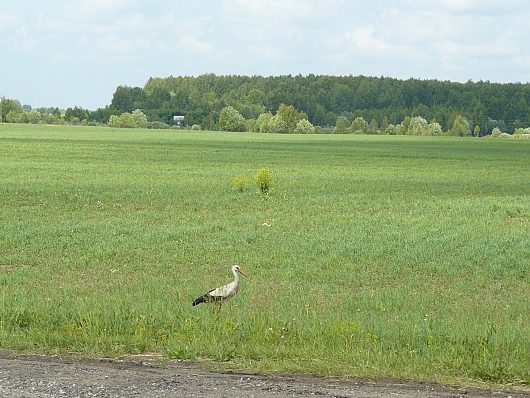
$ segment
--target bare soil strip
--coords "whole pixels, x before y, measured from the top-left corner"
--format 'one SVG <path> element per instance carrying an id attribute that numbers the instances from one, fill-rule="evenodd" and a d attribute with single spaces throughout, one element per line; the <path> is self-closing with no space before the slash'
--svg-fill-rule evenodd
<path id="1" fill-rule="evenodd" d="M 171 361 L 165 362 L 157 355 L 138 356 L 120 360 L 98 360 L 51 356 L 25 355 L 0 350 L 0 396 L 5 398 L 40 397 L 208 397 L 216 398 L 227 397 L 281 398 L 286 397 L 364 397 L 369 398 L 390 397 L 464 397 L 468 398 L 485 397 L 513 398 L 518 397 L 530 397 L 530 392 L 522 391 L 517 392 L 485 390 L 470 388 L 462 389 L 427 383 L 403 382 L 392 380 L 373 382 L 362 380 L 320 377 L 305 375 L 284 375 L 266 376 L 247 373 L 229 372 L 220 372 L 208 370 L 193 362 Z"/>

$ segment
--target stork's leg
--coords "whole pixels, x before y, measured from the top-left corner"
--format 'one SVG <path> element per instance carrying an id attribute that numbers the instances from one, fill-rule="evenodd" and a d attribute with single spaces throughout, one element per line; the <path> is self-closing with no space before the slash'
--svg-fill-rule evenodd
<path id="1" fill-rule="evenodd" d="M 215 303 L 215 314 L 218 315 L 220 314 L 221 307 L 222 303 L 220 300 L 219 302 Z"/>
<path id="2" fill-rule="evenodd" d="M 219 301 L 218 303 L 217 301 L 213 303 L 212 308 L 212 313 L 215 315 L 219 314 L 218 313 Z"/>

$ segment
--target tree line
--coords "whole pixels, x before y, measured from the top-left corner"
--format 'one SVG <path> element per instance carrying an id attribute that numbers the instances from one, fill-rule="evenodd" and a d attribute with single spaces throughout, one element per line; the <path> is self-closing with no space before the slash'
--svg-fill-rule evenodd
<path id="1" fill-rule="evenodd" d="M 240 112 L 245 119 L 256 119 L 262 114 L 268 112 L 274 113 L 283 104 L 290 105 L 307 115 L 309 121 L 315 126 L 335 126 L 338 117 L 343 116 L 350 122 L 359 116 L 383 129 L 389 124 L 397 125 L 407 117 L 420 116 L 427 120 L 439 123 L 444 131 L 451 129 L 457 116 L 461 115 L 473 126 L 479 125 L 483 133 L 489 133 L 496 127 L 503 131 L 510 131 L 530 125 L 530 84 L 502 84 L 486 82 L 476 82 L 458 83 L 446 81 L 413 79 L 405 80 L 359 76 L 319 76 L 315 75 L 301 76 L 218 76 L 211 73 L 196 77 L 176 76 L 149 79 L 143 88 L 119 86 L 114 94 L 109 108 L 122 112 L 142 109 L 149 119 L 170 123 L 172 115 L 178 113 L 186 116 L 187 124 L 198 124 L 207 129 L 217 129 L 221 110 L 227 106 L 231 106 Z"/>
<path id="2" fill-rule="evenodd" d="M 171 76 L 163 78 L 150 78 L 143 87 L 118 86 L 109 105 L 92 111 L 76 107 L 67 109 L 61 116 L 54 114 L 58 119 L 62 118 L 67 122 L 108 124 L 111 117 L 134 112 L 137 108 L 143 112 L 150 123 L 157 122 L 172 126 L 174 114 L 185 115 L 185 125 L 198 125 L 204 129 L 221 129 L 221 112 L 228 107 L 234 108 L 245 120 L 257 120 L 262 115 L 277 112 L 282 104 L 293 107 L 307 116 L 307 120 L 314 126 L 335 127 L 344 123 L 349 126 L 358 118 L 365 119 L 371 130 L 385 131 L 389 125 L 398 126 L 408 117 L 420 117 L 431 123 L 438 123 L 444 132 L 453 129 L 456 119 L 461 116 L 469 123 L 472 133 L 477 126 L 482 134 L 490 134 L 495 128 L 504 132 L 512 132 L 519 128 L 530 126 L 530 84 L 513 83 L 503 84 L 484 81 L 461 83 L 447 81 L 414 79 L 402 80 L 384 77 L 308 75 L 265 76 L 249 76 L 204 74 L 199 76 Z M 7 121 L 9 112 L 2 107 L 2 120 Z M 10 119 L 16 119 L 17 112 L 11 112 Z"/>

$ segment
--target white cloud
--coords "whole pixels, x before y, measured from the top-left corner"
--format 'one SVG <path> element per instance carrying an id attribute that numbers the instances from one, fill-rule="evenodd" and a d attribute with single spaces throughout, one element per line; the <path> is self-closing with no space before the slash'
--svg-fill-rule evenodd
<path id="1" fill-rule="evenodd" d="M 135 49 L 135 41 L 133 40 L 117 36 L 108 36 L 103 38 L 99 44 L 102 49 L 108 50 L 113 53 L 118 53 L 125 54 L 130 52 Z"/>
<path id="2" fill-rule="evenodd" d="M 422 1 L 410 0 L 407 2 L 418 9 L 430 9 L 443 10 L 454 13 L 465 13 L 469 12 L 475 15 L 498 13 L 506 14 L 517 13 L 520 8 L 524 8 L 528 3 L 524 0 L 426 0 Z"/>
<path id="3" fill-rule="evenodd" d="M 430 1 L 431 6 L 438 6 L 450 10 L 459 11 L 468 10 L 473 8 L 478 5 L 486 6 L 487 1 L 482 0 L 476 1 L 478 0 L 438 0 L 436 1 Z"/>
<path id="4" fill-rule="evenodd" d="M 311 12 L 312 6 L 307 2 L 299 2 L 296 0 L 270 0 L 266 1 L 258 0 L 233 0 L 228 2 L 229 12 L 233 12 L 242 11 L 256 18 L 265 18 L 276 17 L 281 18 L 289 15 L 293 17 L 300 15 L 305 15 Z"/>
<path id="5" fill-rule="evenodd" d="M 500 6 L 498 1 L 447 0 L 443 1 L 405 1 L 411 8 L 391 6 L 381 15 L 375 16 L 370 23 L 356 27 L 346 33 L 347 40 L 355 53 L 371 60 L 390 58 L 400 62 L 415 56 L 416 65 L 410 65 L 410 70 L 416 70 L 418 74 L 430 67 L 429 76 L 434 77 L 439 69 L 459 71 L 459 76 L 466 75 L 471 78 L 482 71 L 470 69 L 470 65 L 479 66 L 482 70 L 486 68 L 484 62 L 488 59 L 488 67 L 498 62 L 509 63 L 511 59 L 519 54 L 528 54 L 528 46 L 522 45 L 521 32 L 516 28 L 525 25 L 524 17 L 500 16 L 484 12 L 483 8 Z M 455 9 L 480 9 L 482 13 L 455 13 Z M 520 3 L 518 1 L 506 0 L 510 4 Z M 495 68 L 491 67 L 489 73 L 493 74 Z M 426 8 L 425 3 L 434 4 Z M 418 7 L 412 10 L 413 4 Z"/>
<path id="6" fill-rule="evenodd" d="M 213 50 L 214 47 L 212 43 L 205 41 L 199 39 L 192 35 L 183 35 L 179 40 L 180 45 L 194 52 L 201 53 L 208 53 Z"/>
<path id="7" fill-rule="evenodd" d="M 344 3 L 344 0 L 324 0 L 320 1 L 316 0 L 270 0 L 266 1 L 260 0 L 225 0 L 225 9 L 227 13 L 234 13 L 238 14 L 241 12 L 246 15 L 254 18 L 281 21 L 298 21 L 319 18 L 324 14 L 336 9 L 340 4 Z"/>
<path id="8" fill-rule="evenodd" d="M 74 12 L 87 16 L 95 16 L 99 14 L 110 14 L 129 9 L 135 4 L 135 0 L 78 0 L 74 2 L 67 1 L 64 6 Z"/>
<path id="9" fill-rule="evenodd" d="M 14 28 L 19 22 L 19 17 L 12 13 L 11 13 L 7 10 L 3 10 L 0 14 L 0 31 L 8 30 Z"/>
<path id="10" fill-rule="evenodd" d="M 434 47 L 443 57 L 452 57 L 489 58 L 504 57 L 516 55 L 520 52 L 514 43 L 500 41 L 487 43 L 477 43 L 469 44 L 447 41 L 442 41 L 435 44 Z"/>
<path id="11" fill-rule="evenodd" d="M 423 44 L 442 38 L 458 37 L 469 30 L 468 21 L 463 21 L 461 18 L 449 17 L 444 13 L 436 10 L 418 10 L 413 12 L 401 10 L 392 10 L 382 16 L 378 23 L 385 32 L 396 40 L 412 44 L 419 43 Z"/>
<path id="12" fill-rule="evenodd" d="M 517 66 L 525 69 L 525 71 L 528 71 L 530 68 L 530 54 L 526 53 L 528 54 L 518 55 L 514 57 L 514 62 Z"/>
<path id="13" fill-rule="evenodd" d="M 70 72 L 92 76 L 94 69 L 107 72 L 98 74 L 97 82 L 86 81 L 86 92 L 94 93 L 96 85 L 113 90 L 117 84 L 142 84 L 150 75 L 214 73 L 265 74 L 293 73 L 356 74 L 464 80 L 481 78 L 496 81 L 529 81 L 530 48 L 527 36 L 527 22 L 530 18 L 530 3 L 526 0 L 375 0 L 368 1 L 319 0 L 154 0 L 147 2 L 136 0 L 5 0 L 7 4 L 0 13 L 0 34 L 4 42 L 4 54 L 9 63 L 0 63 L 0 72 L 15 77 L 5 84 L 15 93 L 26 84 L 19 70 L 29 70 L 38 63 L 42 75 L 53 76 L 60 73 L 62 80 L 80 81 Z M 49 104 L 105 105 L 109 100 L 107 90 L 97 99 L 85 99 L 81 89 L 67 92 L 69 84 L 65 84 L 65 93 L 51 88 L 47 79 L 42 79 L 27 87 L 26 92 L 50 93 Z M 28 96 L 26 103 L 37 104 Z"/>
<path id="14" fill-rule="evenodd" d="M 352 49 L 364 56 L 373 56 L 385 58 L 396 57 L 408 57 L 413 56 L 415 57 L 419 55 L 418 51 L 414 47 L 404 44 L 396 43 L 376 33 L 376 29 L 372 24 L 353 28 L 351 31 L 345 33 L 346 40 Z"/>

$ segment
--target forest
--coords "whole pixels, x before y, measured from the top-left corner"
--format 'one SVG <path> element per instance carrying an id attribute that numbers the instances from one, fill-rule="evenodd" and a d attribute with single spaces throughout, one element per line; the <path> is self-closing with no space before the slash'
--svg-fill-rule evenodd
<path id="1" fill-rule="evenodd" d="M 281 104 L 289 105 L 306 114 L 309 121 L 315 126 L 334 127 L 339 117 L 350 123 L 360 116 L 374 127 L 382 130 L 389 124 L 398 125 L 407 117 L 420 116 L 430 122 L 438 122 L 444 131 L 450 129 L 459 115 L 465 118 L 471 127 L 478 126 L 483 134 L 490 134 L 494 128 L 507 132 L 530 126 L 530 83 L 493 83 L 486 81 L 460 83 L 447 81 L 414 79 L 402 80 L 385 77 L 309 75 L 251 76 L 205 74 L 198 76 L 172 76 L 161 78 L 150 78 L 143 87 L 118 86 L 108 106 L 94 110 L 83 109 L 78 107 L 69 108 L 61 115 L 67 122 L 108 123 L 111 116 L 140 109 L 147 117 L 147 121 L 173 124 L 173 115 L 185 115 L 184 123 L 189 126 L 198 125 L 203 129 L 218 130 L 221 111 L 228 106 L 235 108 L 245 119 L 256 119 L 263 113 L 277 111 Z M 42 114 L 61 114 L 55 109 L 39 110 Z M 8 109 L 2 109 L 2 120 L 7 121 Z"/>

